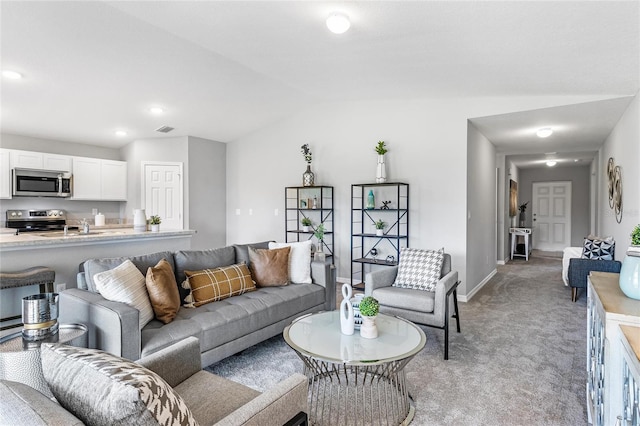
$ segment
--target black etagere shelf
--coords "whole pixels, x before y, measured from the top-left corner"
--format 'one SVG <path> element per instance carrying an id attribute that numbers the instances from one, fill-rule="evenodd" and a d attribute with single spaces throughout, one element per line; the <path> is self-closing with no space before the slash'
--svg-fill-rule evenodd
<path id="1" fill-rule="evenodd" d="M 294 186 L 285 188 L 285 242 L 298 242 L 308 240 L 312 240 L 316 250 L 320 242 L 314 235 L 320 224 L 324 225 L 325 231 L 321 246 L 322 250 L 333 264 L 334 242 L 334 226 L 333 211 L 334 201 L 333 196 L 334 192 L 332 186 Z M 304 230 L 301 222 L 304 217 L 310 219 L 312 223 L 308 230 Z"/>

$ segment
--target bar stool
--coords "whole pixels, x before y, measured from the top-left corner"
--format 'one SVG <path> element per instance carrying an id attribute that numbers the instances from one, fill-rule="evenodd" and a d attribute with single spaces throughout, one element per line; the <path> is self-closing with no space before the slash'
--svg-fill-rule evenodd
<path id="1" fill-rule="evenodd" d="M 0 290 L 35 285 L 39 285 L 39 289 L 41 293 L 54 292 L 55 271 L 50 268 L 41 266 L 38 266 L 15 272 L 0 272 Z M 21 316 L 13 316 L 15 317 L 0 318 L 0 323 L 21 318 Z M 0 330 L 2 330 L 13 327 L 9 326 L 7 327 L 0 327 Z"/>

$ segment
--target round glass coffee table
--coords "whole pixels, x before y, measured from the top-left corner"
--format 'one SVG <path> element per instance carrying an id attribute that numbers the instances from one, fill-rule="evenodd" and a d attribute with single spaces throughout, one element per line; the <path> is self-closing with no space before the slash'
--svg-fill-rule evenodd
<path id="1" fill-rule="evenodd" d="M 415 410 L 411 402 L 406 382 L 404 367 L 426 345 L 426 336 L 418 326 L 404 319 L 381 314 L 377 315 L 378 339 L 363 339 L 357 331 L 351 336 L 341 334 L 339 310 L 302 316 L 285 328 L 283 335 L 286 342 L 304 362 L 304 374 L 309 378 L 309 416 L 312 424 L 343 424 L 390 425 L 408 424 L 413 418 Z"/>

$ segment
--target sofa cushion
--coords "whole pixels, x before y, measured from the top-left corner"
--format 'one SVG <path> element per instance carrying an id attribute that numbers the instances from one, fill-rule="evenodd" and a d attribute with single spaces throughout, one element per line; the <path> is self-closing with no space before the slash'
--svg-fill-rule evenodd
<path id="1" fill-rule="evenodd" d="M 256 289 L 255 283 L 252 279 L 251 274 L 246 264 L 233 265 L 217 268 L 194 271 L 184 270 L 185 274 L 187 278 L 184 285 L 188 286 L 190 290 L 190 294 L 185 299 L 185 306 L 191 307 L 195 307 L 245 293 Z"/>
<path id="2" fill-rule="evenodd" d="M 130 260 L 125 260 L 122 264 L 113 269 L 95 274 L 94 279 L 97 289 L 104 298 L 108 300 L 124 303 L 133 307 L 139 311 L 139 328 L 142 329 L 147 323 L 153 319 L 154 313 L 145 284 L 145 277 Z"/>
<path id="3" fill-rule="evenodd" d="M 179 288 L 181 299 L 182 302 L 189 293 L 188 289 L 183 289 L 182 284 L 186 278 L 184 271 L 189 270 L 194 271 L 232 265 L 240 262 L 235 262 L 235 251 L 232 245 L 220 248 L 207 250 L 191 250 L 177 251 L 174 255 L 176 274 L 176 278 Z"/>
<path id="4" fill-rule="evenodd" d="M 42 363 L 44 376 L 52 392 L 60 404 L 86 423 L 94 425 L 136 424 L 196 425 L 196 421 L 182 398 L 157 374 L 135 363 L 102 351 L 56 344 L 43 344 L 41 348 Z"/>
<path id="5" fill-rule="evenodd" d="M 151 304 L 156 318 L 166 324 L 170 322 L 174 319 L 181 304 L 180 296 L 175 277 L 175 274 L 170 264 L 166 259 L 162 259 L 157 265 L 148 268 L 145 281 Z"/>
<path id="6" fill-rule="evenodd" d="M 246 244 L 234 244 L 233 246 L 235 253 L 235 258 L 236 258 L 234 263 L 245 263 L 248 265 L 250 264 L 250 260 L 248 250 L 249 246 L 256 249 L 268 249 L 270 241 L 264 241 L 262 242 Z"/>
<path id="7" fill-rule="evenodd" d="M 279 243 L 269 242 L 269 249 L 281 248 L 286 247 L 292 247 L 289 256 L 289 281 L 297 283 L 312 283 L 311 272 L 311 257 L 312 241 L 308 240 L 303 242 L 285 243 Z"/>
<path id="8" fill-rule="evenodd" d="M 423 313 L 434 312 L 435 300 L 435 292 L 430 292 L 411 289 L 388 287 L 383 287 L 374 290 L 371 295 L 376 298 L 381 305 L 403 309 L 408 309 Z"/>
<path id="9" fill-rule="evenodd" d="M 249 247 L 250 267 L 251 273 L 257 285 L 261 287 L 274 286 L 282 286 L 289 284 L 289 255 L 291 250 L 290 246 L 277 249 L 256 249 Z"/>
<path id="10" fill-rule="evenodd" d="M 97 292 L 93 278 L 94 274 L 112 269 L 118 266 L 128 259 L 138 268 L 143 275 L 146 274 L 148 268 L 156 265 L 163 258 L 167 260 L 174 270 L 175 266 L 173 259 L 173 253 L 168 251 L 164 251 L 145 255 L 129 257 L 106 258 L 92 259 L 85 261 L 82 266 L 82 269 L 85 273 L 85 278 L 88 290 L 93 292 Z"/>
<path id="11" fill-rule="evenodd" d="M 441 276 L 444 258 L 444 248 L 437 250 L 424 250 L 413 248 L 401 248 L 397 277 L 392 286 L 396 287 L 423 290 L 431 292 L 435 291 L 435 287 Z"/>

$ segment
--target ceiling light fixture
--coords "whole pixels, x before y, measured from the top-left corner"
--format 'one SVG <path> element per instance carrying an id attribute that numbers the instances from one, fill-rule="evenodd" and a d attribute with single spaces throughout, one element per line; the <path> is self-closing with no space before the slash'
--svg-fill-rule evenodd
<path id="1" fill-rule="evenodd" d="M 350 27 L 350 21 L 347 15 L 339 12 L 334 12 L 329 15 L 326 21 L 326 25 L 330 31 L 336 34 L 341 34 L 347 31 Z"/>
<path id="2" fill-rule="evenodd" d="M 557 163 L 556 161 L 550 160 L 546 162 L 546 164 L 548 167 L 552 167 L 556 165 Z"/>
<path id="3" fill-rule="evenodd" d="M 547 127 L 548 128 L 542 128 L 537 131 L 536 134 L 538 137 L 543 138 L 549 137 L 553 132 L 553 130 L 552 129 Z"/>
<path id="4" fill-rule="evenodd" d="M 150 109 L 149 107 L 149 112 L 153 113 L 154 114 L 162 114 L 164 112 L 163 108 L 159 107 L 151 107 Z"/>
<path id="5" fill-rule="evenodd" d="M 121 137 L 123 137 L 127 135 L 127 132 L 122 130 L 117 130 L 116 132 L 115 130 L 115 135 Z"/>
<path id="6" fill-rule="evenodd" d="M 13 79 L 15 80 L 20 79 L 23 77 L 21 73 L 15 71 L 9 70 L 3 70 L 2 72 L 2 76 L 9 79 Z"/>

